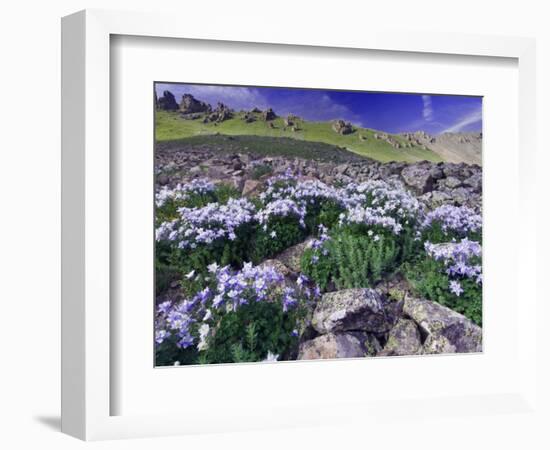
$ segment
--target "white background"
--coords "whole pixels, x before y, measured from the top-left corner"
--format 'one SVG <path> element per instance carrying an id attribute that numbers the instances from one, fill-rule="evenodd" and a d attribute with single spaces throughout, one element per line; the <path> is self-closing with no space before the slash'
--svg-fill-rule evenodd
<path id="1" fill-rule="evenodd" d="M 6 448 L 42 447 L 81 448 L 84 444 L 59 433 L 59 313 L 60 309 L 59 252 L 59 173 L 60 137 L 59 122 L 60 50 L 59 17 L 79 9 L 93 7 L 141 10 L 172 10 L 181 16 L 183 28 L 187 20 L 200 20 L 207 27 L 237 17 L 249 28 L 278 27 L 284 35 L 285 27 L 306 27 L 309 21 L 325 24 L 328 33 L 344 32 L 347 27 L 368 27 L 372 20 L 390 29 L 509 34 L 538 37 L 538 71 L 540 176 L 545 182 L 538 187 L 546 191 L 539 199 L 539 205 L 548 205 L 545 168 L 548 164 L 546 129 L 549 122 L 550 36 L 548 29 L 548 12 L 543 11 L 544 2 L 462 1 L 458 3 L 436 1 L 334 2 L 299 3 L 281 0 L 269 4 L 262 2 L 205 2 L 202 12 L 197 1 L 187 6 L 180 1 L 79 1 L 37 2 L 23 1 L 3 6 L 0 17 L 2 67 L 0 73 L 2 92 L 1 124 L 2 174 L 0 178 L 3 210 L 0 233 L 2 261 L 0 330 L 2 341 L 2 367 L 0 387 L 0 398 L 2 402 L 0 444 Z M 100 448 L 150 448 L 161 445 L 203 449 L 214 448 L 330 448 L 346 446 L 368 446 L 373 434 L 387 436 L 387 449 L 404 436 L 425 448 L 438 447 L 459 448 L 489 445 L 499 448 L 536 448 L 532 433 L 526 426 L 516 427 L 514 417 L 501 416 L 494 419 L 502 422 L 502 433 L 486 437 L 482 429 L 469 422 L 466 429 L 464 419 L 456 419 L 456 434 L 444 442 L 430 442 L 430 435 L 438 421 L 427 423 L 420 417 L 405 419 L 399 429 L 384 427 L 366 432 L 364 427 L 315 428 L 252 433 L 88 444 Z M 541 252 L 548 249 L 548 239 L 540 235 Z M 541 338 L 547 339 L 548 331 L 541 330 Z M 545 267 L 541 259 L 538 270 Z"/>

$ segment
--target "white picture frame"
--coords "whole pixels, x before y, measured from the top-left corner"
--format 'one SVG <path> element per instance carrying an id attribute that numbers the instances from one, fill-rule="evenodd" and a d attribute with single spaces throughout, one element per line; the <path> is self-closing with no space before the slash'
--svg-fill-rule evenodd
<path id="1" fill-rule="evenodd" d="M 536 168 L 535 115 L 535 45 L 533 39 L 428 33 L 397 33 L 374 29 L 330 36 L 311 25 L 306 32 L 286 29 L 284 34 L 268 30 L 261 34 L 230 26 L 211 29 L 189 20 L 184 28 L 178 19 L 167 15 L 88 10 L 65 17 L 62 23 L 62 108 L 62 228 L 62 429 L 65 433 L 87 440 L 157 436 L 191 433 L 258 429 L 271 427 L 321 425 L 336 420 L 345 423 L 374 417 L 382 411 L 392 420 L 403 420 L 391 415 L 391 402 L 333 404 L 315 413 L 316 405 L 305 405 L 300 409 L 278 406 L 276 411 L 251 413 L 246 423 L 220 417 L 183 414 L 150 414 L 112 415 L 111 340 L 113 329 L 110 306 L 111 284 L 110 276 L 111 234 L 110 188 L 114 175 L 110 168 L 110 109 L 111 105 L 110 78 L 110 40 L 113 35 L 293 45 L 339 49 L 364 49 L 382 51 L 509 58 L 517 60 L 519 79 L 518 118 L 520 158 L 518 162 L 519 176 L 519 213 L 523 216 L 522 229 L 535 229 L 535 212 L 532 177 Z M 405 415 L 413 416 L 435 407 L 442 417 L 458 415 L 465 418 L 482 415 L 489 429 L 498 430 L 500 421 L 485 419 L 506 411 L 534 421 L 542 417 L 542 406 L 537 403 L 537 354 L 535 345 L 523 345 L 519 351 L 519 377 L 514 389 L 500 394 L 414 399 L 402 399 L 401 407 Z M 516 321 L 523 342 L 535 343 L 537 330 L 530 314 L 537 309 L 534 282 L 530 293 L 521 302 Z M 536 237 L 534 233 L 523 233 L 521 243 L 516 246 L 517 260 L 531 262 L 517 265 L 520 279 L 531 279 L 536 271 Z"/>

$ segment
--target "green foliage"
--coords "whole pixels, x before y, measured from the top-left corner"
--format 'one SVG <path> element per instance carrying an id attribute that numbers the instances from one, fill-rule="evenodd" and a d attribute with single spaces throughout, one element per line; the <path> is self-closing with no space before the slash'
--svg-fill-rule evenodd
<path id="1" fill-rule="evenodd" d="M 307 228 L 311 234 L 315 234 L 318 230 L 321 224 L 328 228 L 331 228 L 338 223 L 339 215 L 344 211 L 344 207 L 331 200 L 330 201 L 326 201 L 311 203 L 307 203 L 305 220 Z"/>
<path id="2" fill-rule="evenodd" d="M 443 231 L 441 224 L 437 222 L 433 222 L 431 226 L 424 230 L 422 234 L 422 241 L 428 241 L 435 244 L 440 243 L 450 242 L 454 239 L 458 241 L 465 237 L 470 240 L 482 243 L 482 232 L 471 232 L 463 234 L 457 233 L 450 230 Z"/>
<path id="3" fill-rule="evenodd" d="M 379 234 L 379 241 L 365 234 L 352 232 L 348 229 L 341 229 L 332 233 L 331 239 L 325 242 L 322 250 L 307 249 L 302 257 L 301 264 L 303 272 L 318 284 L 321 290 L 343 289 L 347 288 L 368 287 L 380 280 L 384 274 L 393 271 L 401 256 L 401 245 L 397 238 L 391 235 Z"/>
<path id="4" fill-rule="evenodd" d="M 222 183 L 217 185 L 214 191 L 214 196 L 216 200 L 215 201 L 221 204 L 226 204 L 230 198 L 241 198 L 240 191 L 233 186 L 225 183 Z M 205 206 L 204 204 L 200 206 Z"/>
<path id="5" fill-rule="evenodd" d="M 457 296 L 449 290 L 449 279 L 445 272 L 445 268 L 441 262 L 436 261 L 431 258 L 426 258 L 414 263 L 404 265 L 405 274 L 410 284 L 420 296 L 439 303 L 467 317 L 480 326 L 482 325 L 482 286 L 478 285 L 474 280 L 464 278 L 459 280 L 464 292 L 459 296 Z"/>
<path id="6" fill-rule="evenodd" d="M 267 230 L 265 231 L 260 227 L 257 228 L 255 235 L 249 236 L 253 242 L 252 246 L 251 260 L 256 263 L 279 253 L 291 246 L 303 241 L 308 231 L 299 225 L 299 221 L 296 217 L 288 216 L 286 217 L 275 217 L 270 220 L 267 225 Z M 275 238 L 270 234 L 275 231 Z"/>
<path id="7" fill-rule="evenodd" d="M 182 349 L 177 347 L 176 343 L 178 339 L 177 337 L 171 336 L 160 345 L 156 346 L 155 357 L 155 365 L 162 366 L 173 365 L 176 361 L 183 365 L 195 364 L 199 363 L 199 352 L 195 346 L 191 346 L 186 349 Z"/>
<path id="8" fill-rule="evenodd" d="M 272 174 L 273 170 L 273 169 L 271 165 L 267 164 L 257 164 L 259 165 L 255 165 L 252 171 L 251 176 L 252 179 L 257 180 L 266 175 Z"/>
<path id="9" fill-rule="evenodd" d="M 280 359 L 285 359 L 295 348 L 297 344 L 297 338 L 292 336 L 292 330 L 294 329 L 299 311 L 284 312 L 279 305 L 267 302 L 255 302 L 242 306 L 235 312 L 230 312 L 222 316 L 214 332 L 208 341 L 208 347 L 203 353 L 202 361 L 206 363 L 220 363 L 258 361 L 264 360 L 269 352 L 280 355 Z"/>

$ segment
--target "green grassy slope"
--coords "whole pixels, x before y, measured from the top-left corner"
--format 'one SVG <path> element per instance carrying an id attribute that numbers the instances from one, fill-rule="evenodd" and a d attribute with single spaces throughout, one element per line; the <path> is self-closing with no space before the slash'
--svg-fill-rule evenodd
<path id="1" fill-rule="evenodd" d="M 244 113 L 236 113 L 234 118 L 225 121 L 216 125 L 212 123 L 204 124 L 201 119 L 191 120 L 182 119 L 177 112 L 156 111 L 155 120 L 157 142 L 161 143 L 193 137 L 215 135 L 216 133 L 233 136 L 258 136 L 274 138 L 289 138 L 299 141 L 318 142 L 342 147 L 357 154 L 384 162 L 393 161 L 399 161 L 412 162 L 422 160 L 437 162 L 441 161 L 440 157 L 432 151 L 417 146 L 409 148 L 395 148 L 385 141 L 374 139 L 374 130 L 357 127 L 351 135 L 340 135 L 333 130 L 331 122 L 311 122 L 301 120 L 297 121 L 299 131 L 293 131 L 289 128 L 284 129 L 283 117 L 273 120 L 274 128 L 270 128 L 267 123 L 259 118 L 255 122 L 247 123 L 242 119 Z M 404 144 L 404 139 L 397 135 L 391 135 L 396 140 Z M 360 136 L 367 137 L 363 141 Z"/>

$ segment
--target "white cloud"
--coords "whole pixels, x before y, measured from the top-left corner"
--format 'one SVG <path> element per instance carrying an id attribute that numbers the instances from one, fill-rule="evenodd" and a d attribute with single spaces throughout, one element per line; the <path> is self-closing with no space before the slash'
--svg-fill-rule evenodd
<path id="1" fill-rule="evenodd" d="M 482 120 L 482 112 L 480 108 L 479 110 L 473 111 L 468 114 L 464 116 L 454 124 L 443 131 L 444 132 L 459 132 L 464 130 L 468 126 L 478 122 Z"/>
<path id="2" fill-rule="evenodd" d="M 427 121 L 429 122 L 433 120 L 433 110 L 431 96 L 427 95 L 422 95 L 423 107 L 423 118 Z"/>

